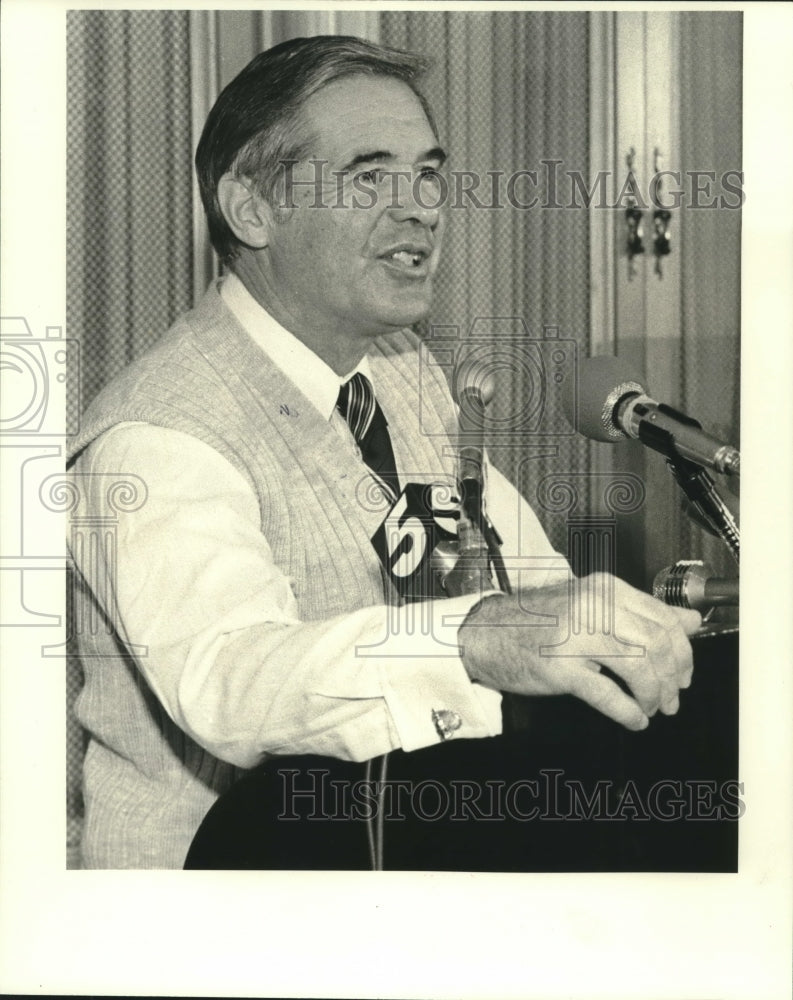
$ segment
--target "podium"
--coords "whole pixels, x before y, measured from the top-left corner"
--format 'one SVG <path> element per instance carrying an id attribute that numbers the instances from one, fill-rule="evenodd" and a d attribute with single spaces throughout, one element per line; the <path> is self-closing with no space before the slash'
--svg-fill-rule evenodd
<path id="1" fill-rule="evenodd" d="M 694 641 L 695 668 L 692 686 L 682 692 L 679 712 L 674 716 L 655 715 L 644 732 L 629 732 L 572 697 L 507 699 L 505 734 L 487 740 L 454 740 L 409 754 L 398 751 L 389 754 L 383 782 L 377 761 L 367 773 L 365 765 L 309 755 L 274 758 L 248 774 L 213 806 L 194 839 L 185 866 L 190 869 L 364 870 L 370 868 L 369 839 L 378 824 L 382 832 L 385 870 L 519 872 L 737 872 L 738 821 L 743 811 L 738 770 L 738 631 L 718 630 Z"/>

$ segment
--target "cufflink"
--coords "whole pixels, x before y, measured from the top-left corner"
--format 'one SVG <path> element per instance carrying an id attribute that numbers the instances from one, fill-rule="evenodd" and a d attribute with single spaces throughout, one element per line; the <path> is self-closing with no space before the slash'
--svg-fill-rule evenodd
<path id="1" fill-rule="evenodd" d="M 448 740 L 462 725 L 462 720 L 457 712 L 450 710 L 440 710 L 432 709 L 432 719 L 437 732 L 442 741 Z"/>

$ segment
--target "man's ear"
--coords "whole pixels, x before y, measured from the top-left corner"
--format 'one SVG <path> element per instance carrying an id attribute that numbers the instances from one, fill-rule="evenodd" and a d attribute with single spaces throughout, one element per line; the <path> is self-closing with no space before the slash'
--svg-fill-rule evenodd
<path id="1" fill-rule="evenodd" d="M 265 248 L 270 240 L 271 229 L 274 223 L 272 208 L 264 197 L 257 192 L 252 182 L 247 178 L 234 176 L 227 172 L 218 182 L 217 194 L 219 205 L 227 223 L 237 238 L 245 245 L 257 249 Z"/>

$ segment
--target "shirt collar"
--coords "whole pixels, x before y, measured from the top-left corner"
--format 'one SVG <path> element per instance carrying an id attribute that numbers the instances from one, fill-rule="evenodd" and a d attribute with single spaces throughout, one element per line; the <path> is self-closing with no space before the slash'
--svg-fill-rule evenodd
<path id="1" fill-rule="evenodd" d="M 345 376 L 340 377 L 315 353 L 276 321 L 254 298 L 235 274 L 229 272 L 221 282 L 220 291 L 222 299 L 254 342 L 311 402 L 324 418 L 330 420 L 335 409 L 340 387 L 356 372 L 360 372 L 372 381 L 368 357 L 364 356 L 359 365 Z"/>

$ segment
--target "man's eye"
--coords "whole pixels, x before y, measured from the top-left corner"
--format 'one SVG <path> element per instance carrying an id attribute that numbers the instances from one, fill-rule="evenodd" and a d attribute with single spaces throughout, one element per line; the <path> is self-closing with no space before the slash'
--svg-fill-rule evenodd
<path id="1" fill-rule="evenodd" d="M 361 181 L 367 184 L 378 184 L 382 179 L 384 172 L 381 168 L 372 168 L 367 170 L 361 171 L 357 174 L 357 178 Z"/>
<path id="2" fill-rule="evenodd" d="M 441 190 L 442 180 L 442 176 L 439 170 L 433 167 L 423 167 L 418 174 L 418 183 L 422 189 L 430 191 Z"/>

